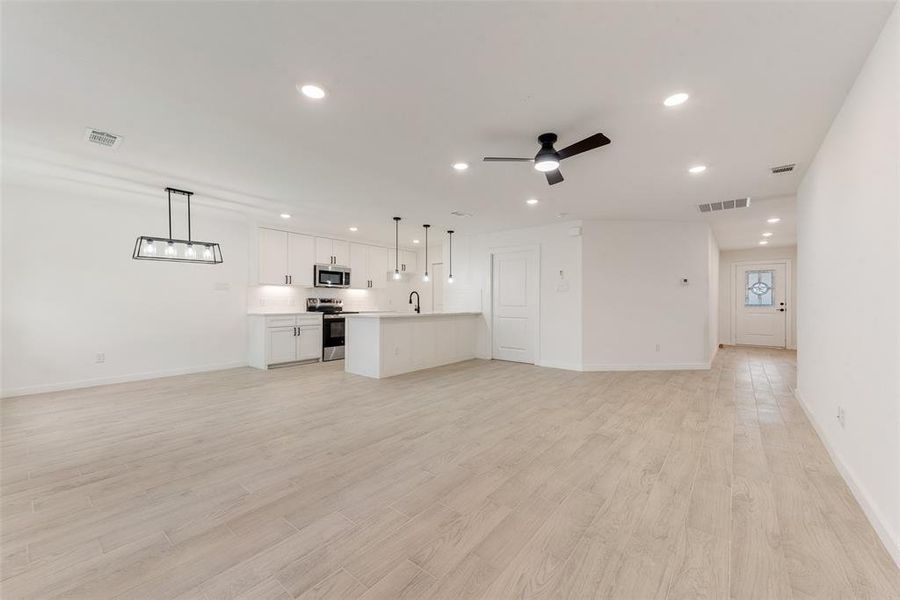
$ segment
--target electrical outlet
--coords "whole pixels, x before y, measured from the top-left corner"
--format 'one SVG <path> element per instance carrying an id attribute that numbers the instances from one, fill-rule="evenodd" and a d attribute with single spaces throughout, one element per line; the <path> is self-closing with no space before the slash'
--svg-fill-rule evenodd
<path id="1" fill-rule="evenodd" d="M 100 363 L 105 363 L 105 353 L 97 353 L 96 355 L 95 362 L 99 364 Z"/>
<path id="2" fill-rule="evenodd" d="M 837 410 L 837 414 L 836 416 L 842 428 L 846 427 L 845 426 L 845 412 L 843 408 L 844 407 L 838 406 Z"/>

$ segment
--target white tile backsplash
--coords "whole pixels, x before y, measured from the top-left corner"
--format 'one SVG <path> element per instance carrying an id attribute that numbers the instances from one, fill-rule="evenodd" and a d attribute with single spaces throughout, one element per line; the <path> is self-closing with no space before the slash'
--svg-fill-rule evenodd
<path id="1" fill-rule="evenodd" d="M 343 300 L 343 308 L 347 311 L 391 311 L 404 312 L 411 311 L 412 307 L 408 302 L 409 293 L 415 288 L 408 281 L 390 282 L 385 289 L 352 289 L 334 290 L 271 285 L 248 286 L 248 311 L 290 310 L 305 311 L 307 297 L 325 298 L 339 298 Z"/>

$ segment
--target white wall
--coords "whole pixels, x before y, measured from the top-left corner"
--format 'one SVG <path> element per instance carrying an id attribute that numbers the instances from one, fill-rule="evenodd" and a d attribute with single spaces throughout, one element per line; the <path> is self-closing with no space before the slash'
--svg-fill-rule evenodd
<path id="1" fill-rule="evenodd" d="M 734 344 L 732 325 L 735 302 L 733 294 L 735 285 L 732 270 L 733 265 L 740 262 L 755 261 L 774 261 L 791 260 L 790 294 L 787 301 L 788 307 L 787 311 L 788 347 L 795 348 L 797 338 L 796 329 L 797 315 L 799 308 L 797 302 L 797 275 L 798 271 L 796 246 L 786 246 L 784 247 L 760 247 L 742 250 L 724 250 L 720 252 L 719 269 L 718 302 L 720 307 L 718 328 L 719 332 L 719 342 L 728 345 Z"/>
<path id="2" fill-rule="evenodd" d="M 715 236 L 711 230 L 708 234 L 708 286 L 707 290 L 708 298 L 708 313 L 707 348 L 706 359 L 711 362 L 718 350 L 719 338 L 719 324 L 722 307 L 719 301 L 720 273 L 720 250 Z"/>
<path id="3" fill-rule="evenodd" d="M 803 180 L 798 195 L 799 302 L 798 343 L 798 394 L 831 454 L 890 552 L 900 566 L 900 6 L 893 12 Z M 846 411 L 845 427 L 835 418 L 838 405 Z"/>
<path id="4" fill-rule="evenodd" d="M 707 368 L 710 358 L 711 317 L 714 311 L 710 299 L 711 240 L 708 224 L 700 222 L 611 221 L 585 221 L 583 254 L 584 276 L 584 366 L 586 370 Z M 689 278 L 689 286 L 680 285 L 681 277 Z"/>
<path id="5" fill-rule="evenodd" d="M 581 278 L 581 237 L 569 235 L 571 228 L 578 226 L 579 222 L 567 222 L 547 226 L 506 231 L 480 235 L 454 235 L 452 260 L 454 283 L 445 285 L 445 310 L 475 310 L 484 312 L 479 335 L 479 357 L 491 357 L 490 325 L 491 321 L 491 254 L 492 250 L 527 245 L 537 245 L 540 249 L 540 342 L 537 364 L 547 366 L 579 370 L 581 366 L 582 299 Z M 445 274 L 450 272 L 449 244 L 445 238 L 442 251 Z"/>
<path id="6" fill-rule="evenodd" d="M 4 395 L 59 389 L 200 370 L 223 368 L 246 364 L 247 224 L 197 206 L 193 213 L 193 238 L 221 242 L 225 261 L 221 266 L 193 265 L 131 260 L 133 245 L 137 235 L 165 233 L 167 225 L 164 196 L 154 203 L 103 196 L 3 185 L 2 192 L 3 333 L 2 362 Z M 105 363 L 96 364 L 96 353 L 105 353 Z"/>

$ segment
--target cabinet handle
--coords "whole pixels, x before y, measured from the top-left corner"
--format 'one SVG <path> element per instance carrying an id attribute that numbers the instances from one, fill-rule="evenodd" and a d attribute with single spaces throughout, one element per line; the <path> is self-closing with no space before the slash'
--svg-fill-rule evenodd
<path id="1" fill-rule="evenodd" d="M 292 284 L 292 275 L 289 275 L 288 278 L 288 283 L 291 284 Z"/>
<path id="2" fill-rule="evenodd" d="M 289 283 L 288 282 L 288 277 L 287 275 L 283 276 L 285 277 L 285 284 Z"/>

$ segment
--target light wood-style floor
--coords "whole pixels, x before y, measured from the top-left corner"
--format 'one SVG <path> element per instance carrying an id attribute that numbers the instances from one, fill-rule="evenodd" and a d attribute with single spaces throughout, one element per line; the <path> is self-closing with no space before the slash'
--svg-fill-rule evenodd
<path id="1" fill-rule="evenodd" d="M 345 375 L 340 362 L 270 371 L 243 369 L 5 400 L 2 404 L 2 598 L 265 598 L 408 599 L 601 598 L 900 598 L 900 576 L 792 396 L 796 356 L 788 351 L 721 350 L 711 371 L 582 374 L 510 363 L 474 361 L 380 381 Z"/>

